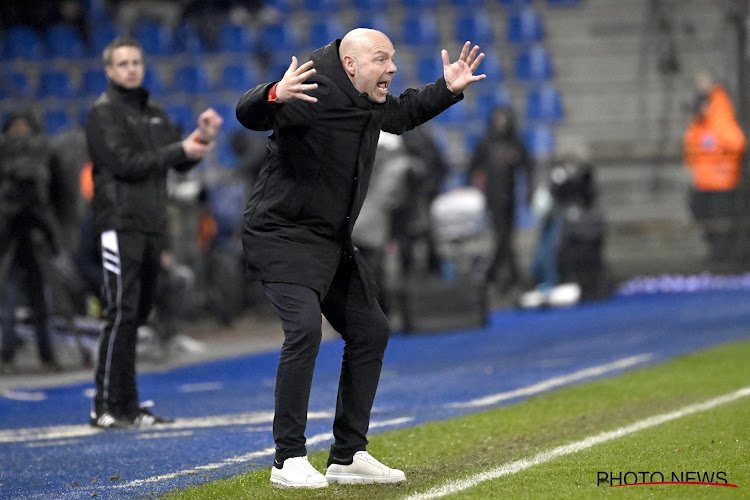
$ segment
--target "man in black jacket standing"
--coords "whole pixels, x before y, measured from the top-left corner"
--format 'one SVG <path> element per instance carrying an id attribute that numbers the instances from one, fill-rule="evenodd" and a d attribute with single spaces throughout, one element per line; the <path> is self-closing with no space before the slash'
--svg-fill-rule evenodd
<path id="1" fill-rule="evenodd" d="M 171 421 L 139 406 L 135 369 L 137 330 L 146 320 L 153 304 L 162 251 L 165 245 L 166 213 L 166 179 L 169 168 L 183 172 L 195 166 L 213 146 L 213 139 L 223 120 L 210 108 L 198 117 L 198 127 L 185 139 L 161 108 L 149 102 L 149 92 L 142 87 L 145 70 L 143 52 L 136 40 L 117 37 L 103 51 L 104 69 L 109 81 L 107 89 L 94 103 L 86 121 L 86 136 L 93 167 L 94 193 L 92 204 L 95 231 L 100 237 L 103 267 L 104 316 L 106 321 L 100 340 L 95 375 L 96 389 L 90 421 L 92 426 L 103 428 L 142 427 Z"/>
<path id="2" fill-rule="evenodd" d="M 366 193 L 380 131 L 400 134 L 430 119 L 462 99 L 464 88 L 486 76 L 473 74 L 484 56 L 467 41 L 457 62 L 450 64 L 446 50 L 442 51 L 444 77 L 418 90 L 410 89 L 396 98 L 387 92 L 396 70 L 393 45 L 386 35 L 376 30 L 360 28 L 312 53 L 310 61 L 299 66 L 295 57 L 281 80 L 256 86 L 243 96 L 237 106 L 237 118 L 247 129 L 273 131 L 268 141 L 268 154 L 244 214 L 243 244 L 249 277 L 262 281 L 266 293 L 279 314 L 285 335 L 276 376 L 274 430 L 276 453 L 270 481 L 277 487 L 325 487 L 330 482 L 394 482 L 406 480 L 402 471 L 386 467 L 367 453 L 367 431 L 390 329 L 388 321 L 378 305 L 370 277 L 351 240 L 351 233 Z M 334 436 L 325 477 L 311 466 L 306 457 L 305 434 L 309 398 L 315 362 L 321 339 L 321 312 L 345 341 L 333 431 Z"/>

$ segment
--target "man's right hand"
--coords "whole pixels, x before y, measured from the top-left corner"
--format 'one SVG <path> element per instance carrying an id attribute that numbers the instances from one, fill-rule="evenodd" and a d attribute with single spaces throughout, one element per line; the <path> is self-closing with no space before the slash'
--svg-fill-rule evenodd
<path id="1" fill-rule="evenodd" d="M 307 84 L 303 83 L 310 77 L 315 74 L 316 70 L 312 67 L 314 62 L 308 61 L 298 67 L 298 62 L 296 57 L 292 55 L 292 61 L 281 81 L 279 81 L 276 87 L 276 103 L 281 103 L 290 101 L 295 99 L 299 99 L 311 102 L 317 102 L 318 99 L 306 93 L 318 87 L 317 83 Z"/>
<path id="2" fill-rule="evenodd" d="M 196 129 L 187 137 L 182 142 L 182 146 L 187 158 L 191 160 L 199 160 L 205 157 L 205 156 L 214 146 L 215 142 L 203 143 L 200 139 L 200 130 Z"/>

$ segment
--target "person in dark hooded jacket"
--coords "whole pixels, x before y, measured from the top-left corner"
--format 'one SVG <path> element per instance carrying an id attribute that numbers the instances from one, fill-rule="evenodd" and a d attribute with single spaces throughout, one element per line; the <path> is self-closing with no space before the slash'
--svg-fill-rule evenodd
<path id="1" fill-rule="evenodd" d="M 312 53 L 311 60 L 299 66 L 295 56 L 281 81 L 262 84 L 250 89 L 238 102 L 236 113 L 240 123 L 248 129 L 273 132 L 268 141 L 268 154 L 244 213 L 242 239 L 249 278 L 261 281 L 281 320 L 285 336 L 276 375 L 274 430 L 276 453 L 270 481 L 277 487 L 325 487 L 330 482 L 393 482 L 405 480 L 404 472 L 386 467 L 367 453 L 367 431 L 390 329 L 389 324 L 377 302 L 368 272 L 350 237 L 366 193 L 381 129 L 396 135 L 420 125 L 462 99 L 466 86 L 486 76 L 474 74 L 484 55 L 467 41 L 457 62 L 450 64 L 446 50 L 442 51 L 444 77 L 420 89 L 409 89 L 397 97 L 387 93 L 396 70 L 393 45 L 385 33 L 360 27 Z M 345 341 L 333 431 L 334 439 L 325 477 L 307 462 L 304 434 L 314 366 L 321 339 L 321 312 Z"/>
<path id="2" fill-rule="evenodd" d="M 49 289 L 45 280 L 44 261 L 60 252 L 60 237 L 58 225 L 49 200 L 51 155 L 47 139 L 42 133 L 41 127 L 32 113 L 20 112 L 11 115 L 3 125 L 0 141 L 0 295 L 2 299 L 0 314 L 2 326 L 2 362 L 0 370 L 10 372 L 14 370 L 16 312 L 21 296 L 22 285 L 26 290 L 33 312 L 36 338 L 43 369 L 47 371 L 60 371 L 50 344 L 47 296 Z"/>
<path id="3" fill-rule="evenodd" d="M 513 286 L 518 284 L 520 278 L 513 245 L 515 213 L 515 193 L 517 175 L 524 174 L 526 179 L 526 199 L 530 202 L 533 183 L 533 162 L 516 130 L 515 115 L 512 108 L 500 105 L 491 112 L 488 128 L 476 146 L 469 164 L 469 176 L 484 190 L 495 234 L 496 242 L 487 273 L 488 280 L 496 283 L 500 293 L 508 292 Z"/>

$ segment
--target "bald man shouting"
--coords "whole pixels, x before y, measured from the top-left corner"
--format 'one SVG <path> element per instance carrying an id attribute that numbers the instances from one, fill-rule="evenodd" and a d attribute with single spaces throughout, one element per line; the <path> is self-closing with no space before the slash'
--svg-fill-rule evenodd
<path id="1" fill-rule="evenodd" d="M 401 134 L 425 122 L 461 100 L 468 85 L 486 77 L 474 74 L 484 56 L 467 41 L 457 61 L 450 63 L 446 50 L 442 51 L 444 76 L 420 89 L 409 89 L 397 97 L 389 94 L 389 87 L 397 70 L 394 47 L 385 33 L 360 27 L 312 53 L 310 60 L 299 66 L 295 56 L 280 81 L 261 84 L 247 91 L 237 104 L 236 117 L 241 124 L 251 130 L 272 131 L 267 144 L 268 153 L 245 211 L 241 236 L 249 279 L 260 280 L 280 319 L 285 334 L 276 376 L 273 433 L 276 449 L 270 482 L 277 487 L 320 488 L 332 483 L 376 483 L 405 481 L 404 472 L 383 465 L 366 451 L 371 410 L 390 333 L 389 322 L 376 301 L 377 292 L 368 271 L 350 237 L 367 190 L 380 131 Z M 344 347 L 328 465 L 325 476 L 311 466 L 306 457 L 305 431 L 313 372 L 321 340 L 322 314 L 343 338 Z"/>

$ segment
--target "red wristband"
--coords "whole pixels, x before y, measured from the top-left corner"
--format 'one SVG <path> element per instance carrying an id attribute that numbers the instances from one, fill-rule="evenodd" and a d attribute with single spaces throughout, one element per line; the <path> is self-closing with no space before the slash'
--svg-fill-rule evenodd
<path id="1" fill-rule="evenodd" d="M 278 83 L 275 83 L 271 88 L 268 93 L 268 95 L 267 102 L 272 103 L 277 101 L 277 97 L 276 90 Z"/>

